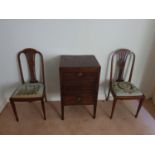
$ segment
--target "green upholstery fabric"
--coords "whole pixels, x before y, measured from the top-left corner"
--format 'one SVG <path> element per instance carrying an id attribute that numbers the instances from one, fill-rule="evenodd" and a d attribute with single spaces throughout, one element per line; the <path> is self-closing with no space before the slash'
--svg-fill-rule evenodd
<path id="1" fill-rule="evenodd" d="M 112 88 L 114 92 L 116 95 L 117 96 L 139 96 L 144 95 L 142 93 L 136 86 L 129 82 L 113 82 L 112 84 Z"/>
<path id="2" fill-rule="evenodd" d="M 13 96 L 13 98 L 29 98 L 38 97 L 42 97 L 44 89 L 44 85 L 40 83 L 26 83 L 22 85 L 15 91 L 15 92 Z"/>

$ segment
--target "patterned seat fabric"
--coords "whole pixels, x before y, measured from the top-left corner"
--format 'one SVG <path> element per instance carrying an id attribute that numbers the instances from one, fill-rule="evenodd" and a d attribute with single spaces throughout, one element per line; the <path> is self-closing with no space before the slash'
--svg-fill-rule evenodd
<path id="1" fill-rule="evenodd" d="M 129 82 L 113 82 L 112 84 L 112 88 L 114 92 L 116 95 L 117 96 L 139 96 L 144 95 L 142 93 L 136 86 Z"/>
<path id="2" fill-rule="evenodd" d="M 22 85 L 15 91 L 14 95 L 13 93 L 13 98 L 29 98 L 38 97 L 42 97 L 44 89 L 44 85 L 41 83 L 26 83 Z"/>

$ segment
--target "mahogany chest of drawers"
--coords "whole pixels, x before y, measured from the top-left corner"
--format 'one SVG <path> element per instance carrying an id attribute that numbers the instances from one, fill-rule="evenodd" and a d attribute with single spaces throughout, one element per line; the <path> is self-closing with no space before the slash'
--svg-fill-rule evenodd
<path id="1" fill-rule="evenodd" d="M 61 103 L 62 121 L 64 118 L 64 106 L 73 105 L 94 105 L 93 118 L 97 117 L 96 116 L 96 112 L 98 93 L 99 82 L 100 72 L 100 66 L 98 62 L 95 57 L 96 56 L 91 55 L 77 56 L 71 56 L 67 55 L 69 56 L 61 56 L 59 69 L 60 71 L 60 79 L 61 99 Z"/>

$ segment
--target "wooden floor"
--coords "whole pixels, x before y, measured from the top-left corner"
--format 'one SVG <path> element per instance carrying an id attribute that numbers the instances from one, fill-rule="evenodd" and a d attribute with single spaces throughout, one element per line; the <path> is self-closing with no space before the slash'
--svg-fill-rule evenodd
<path id="1" fill-rule="evenodd" d="M 111 111 L 112 102 L 106 102 L 98 101 L 97 114 L 96 120 L 92 118 L 92 106 L 71 106 L 65 107 L 65 119 L 63 122 L 60 117 L 60 102 L 48 102 L 46 105 L 47 117 L 47 121 L 43 120 L 42 112 L 40 103 L 18 103 L 16 104 L 19 116 L 20 121 L 16 123 L 10 104 L 8 104 L 0 116 L 0 134 L 31 134 L 29 135 L 36 134 L 80 134 L 84 135 L 93 134 L 135 134 L 155 134 L 155 105 L 152 104 L 152 101 L 145 101 L 145 103 L 141 110 L 137 119 L 134 116 L 138 105 L 137 101 L 118 101 L 114 115 L 112 120 L 108 119 Z"/>

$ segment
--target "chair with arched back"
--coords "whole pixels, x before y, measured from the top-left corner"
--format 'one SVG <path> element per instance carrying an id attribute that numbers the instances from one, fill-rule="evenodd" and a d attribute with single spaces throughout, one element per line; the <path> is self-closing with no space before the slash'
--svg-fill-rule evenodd
<path id="1" fill-rule="evenodd" d="M 43 55 L 38 51 L 34 49 L 30 48 L 27 48 L 18 53 L 17 57 L 20 73 L 22 83 L 20 87 L 15 90 L 13 94 L 10 98 L 10 102 L 16 119 L 18 122 L 19 120 L 15 104 L 15 102 L 28 102 L 37 101 L 41 101 L 42 110 L 43 110 L 44 119 L 46 120 L 46 116 L 44 100 L 47 101 L 46 92 L 45 82 L 44 69 L 44 62 Z M 23 72 L 24 70 L 21 59 L 22 54 L 24 56 L 25 56 L 27 63 L 29 79 L 28 82 L 25 81 Z M 41 74 L 40 81 L 37 79 L 36 72 L 36 55 L 40 57 L 40 72 Z"/>
<path id="2" fill-rule="evenodd" d="M 114 99 L 110 118 L 112 119 L 115 108 L 115 107 L 117 100 L 131 100 L 135 99 L 140 101 L 138 107 L 135 117 L 137 117 L 142 105 L 144 98 L 144 94 L 133 84 L 131 82 L 132 75 L 135 61 L 135 54 L 129 50 L 127 49 L 120 49 L 112 53 L 111 60 L 110 79 L 109 84 L 109 88 L 108 95 L 106 99 L 107 101 L 109 98 L 110 92 L 111 92 Z M 125 80 L 125 79 L 128 75 L 128 80 Z M 114 63 L 115 61 L 115 65 L 114 67 Z M 129 71 L 129 75 L 128 73 L 127 71 Z M 116 72 L 113 71 L 115 70 Z"/>

